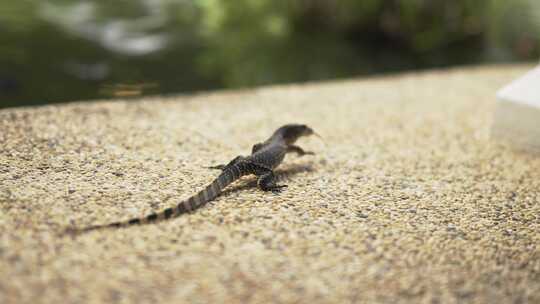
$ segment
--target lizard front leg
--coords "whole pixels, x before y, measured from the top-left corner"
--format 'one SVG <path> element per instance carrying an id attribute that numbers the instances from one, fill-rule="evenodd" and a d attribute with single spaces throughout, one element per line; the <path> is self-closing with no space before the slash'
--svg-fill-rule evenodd
<path id="1" fill-rule="evenodd" d="M 298 154 L 298 156 L 310 155 L 314 155 L 315 153 L 310 151 L 306 151 L 301 148 L 301 147 L 294 145 L 291 145 L 287 146 L 287 153 L 293 152 Z"/>
<path id="2" fill-rule="evenodd" d="M 242 156 L 238 156 L 236 157 L 226 165 L 220 164 L 221 165 L 212 166 L 206 167 L 210 169 L 224 170 L 228 168 L 229 168 L 237 163 L 245 157 Z"/>
<path id="3" fill-rule="evenodd" d="M 264 144 L 262 143 L 258 143 L 254 145 L 253 144 L 252 150 L 252 154 L 256 153 L 258 151 L 263 147 L 264 147 Z"/>

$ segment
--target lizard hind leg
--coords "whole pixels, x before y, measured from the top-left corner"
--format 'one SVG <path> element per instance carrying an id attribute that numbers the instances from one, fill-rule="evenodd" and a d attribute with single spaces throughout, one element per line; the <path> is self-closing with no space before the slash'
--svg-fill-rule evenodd
<path id="1" fill-rule="evenodd" d="M 209 169 L 223 170 L 225 170 L 223 169 L 227 166 L 225 165 L 222 164 L 218 165 L 205 167 Z"/>
<path id="2" fill-rule="evenodd" d="M 213 169 L 222 170 L 222 171 L 228 168 L 229 168 L 237 163 L 245 157 L 241 156 L 237 156 L 226 165 L 222 164 L 213 166 L 206 167 L 209 169 Z"/>
<path id="3" fill-rule="evenodd" d="M 285 188 L 289 186 L 285 185 L 280 185 L 276 184 L 277 179 L 274 173 L 270 170 L 269 171 L 260 175 L 259 176 L 258 181 L 257 183 L 259 188 L 264 191 L 271 191 L 274 193 L 278 193 L 280 192 Z"/>

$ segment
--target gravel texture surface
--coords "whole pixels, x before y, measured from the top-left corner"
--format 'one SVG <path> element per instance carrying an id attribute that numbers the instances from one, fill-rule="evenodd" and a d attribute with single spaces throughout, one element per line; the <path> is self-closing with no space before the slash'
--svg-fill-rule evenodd
<path id="1" fill-rule="evenodd" d="M 532 66 L 487 66 L 341 81 L 128 101 L 123 100 L 1 110 L 0 117 L 0 303 L 269 303 L 354 303 L 358 302 L 463 303 L 540 303 L 540 158 L 512 150 L 489 139 L 496 90 Z M 176 204 L 209 183 L 217 173 L 203 167 L 224 162 L 250 151 L 252 145 L 270 135 L 279 125 L 291 122 L 307 123 L 324 137 L 324 142 L 310 137 L 298 143 L 317 156 L 288 156 L 280 170 L 282 182 L 290 185 L 280 196 L 256 189 L 253 176 L 241 179 L 215 201 L 198 211 L 166 222 L 124 229 L 97 231 L 75 238 L 58 234 L 65 227 L 99 224 L 135 217 Z"/>

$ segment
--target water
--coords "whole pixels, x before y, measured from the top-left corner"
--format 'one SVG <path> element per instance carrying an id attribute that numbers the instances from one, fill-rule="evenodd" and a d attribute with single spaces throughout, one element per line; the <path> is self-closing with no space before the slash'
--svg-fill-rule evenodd
<path id="1" fill-rule="evenodd" d="M 539 58 L 540 24 L 531 16 L 539 11 L 531 8 L 535 1 L 515 1 L 510 5 L 501 0 L 481 1 L 426 1 L 421 4 L 404 1 L 280 1 L 258 0 L 220 1 L 145 0 L 133 1 L 1 1 L 0 6 L 0 107 L 5 107 L 108 98 L 134 98 L 145 95 L 180 93 L 223 88 L 238 88 L 269 84 L 341 78 L 409 70 L 467 64 L 529 60 Z"/>

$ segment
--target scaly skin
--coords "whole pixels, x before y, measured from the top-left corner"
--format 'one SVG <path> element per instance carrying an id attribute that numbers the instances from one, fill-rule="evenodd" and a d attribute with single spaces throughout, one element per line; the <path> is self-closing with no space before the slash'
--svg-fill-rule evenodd
<path id="1" fill-rule="evenodd" d="M 253 174 L 258 177 L 258 187 L 264 191 L 280 192 L 286 185 L 276 185 L 276 177 L 273 170 L 280 165 L 287 153 L 294 152 L 301 156 L 309 154 L 313 154 L 313 152 L 307 152 L 294 144 L 299 137 L 306 136 L 314 134 L 313 130 L 305 125 L 295 124 L 289 124 L 281 127 L 274 132 L 272 136 L 263 143 L 259 143 L 253 146 L 251 155 L 247 156 L 238 156 L 226 165 L 220 165 L 209 168 L 222 170 L 221 174 L 210 184 L 205 188 L 195 195 L 173 207 L 168 208 L 141 218 L 135 218 L 130 220 L 103 225 L 92 226 L 80 229 L 69 229 L 68 232 L 77 234 L 94 230 L 106 228 L 124 227 L 135 225 L 145 224 L 168 219 L 190 212 L 200 207 L 216 198 L 222 191 L 226 187 L 243 176 Z"/>

